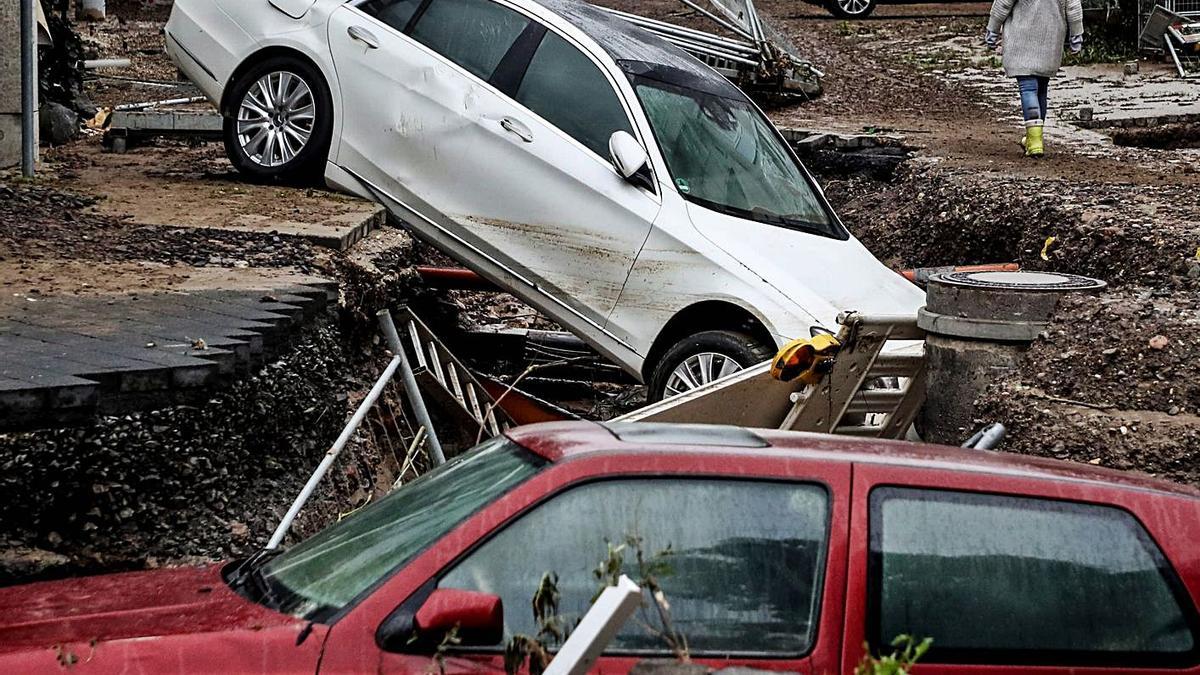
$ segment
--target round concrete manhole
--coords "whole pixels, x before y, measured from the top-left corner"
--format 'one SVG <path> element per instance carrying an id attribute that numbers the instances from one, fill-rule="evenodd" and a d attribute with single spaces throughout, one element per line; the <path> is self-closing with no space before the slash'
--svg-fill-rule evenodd
<path id="1" fill-rule="evenodd" d="M 1107 287 L 1106 282 L 1100 280 L 1078 275 L 1050 272 L 1018 271 L 1016 272 L 954 272 L 937 275 L 936 279 L 945 284 L 969 288 L 1026 291 L 1037 291 L 1041 290 L 1060 293 L 1071 291 L 1095 291 Z"/>

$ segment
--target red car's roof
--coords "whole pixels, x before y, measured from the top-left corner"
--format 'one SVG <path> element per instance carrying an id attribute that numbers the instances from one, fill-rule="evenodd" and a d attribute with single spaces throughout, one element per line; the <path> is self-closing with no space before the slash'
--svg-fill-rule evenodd
<path id="1" fill-rule="evenodd" d="M 675 452 L 727 454 L 732 458 L 750 455 L 769 458 L 816 458 L 828 461 L 888 465 L 1059 480 L 1077 480 L 1200 498 L 1200 489 L 1133 472 L 1126 472 L 1070 462 L 1001 452 L 962 449 L 935 445 L 772 430 L 753 430 L 714 426 L 641 424 L 635 425 L 607 425 L 585 422 L 564 422 L 528 426 L 509 431 L 507 436 L 521 445 L 553 462 L 560 462 L 593 453 L 654 453 Z"/>

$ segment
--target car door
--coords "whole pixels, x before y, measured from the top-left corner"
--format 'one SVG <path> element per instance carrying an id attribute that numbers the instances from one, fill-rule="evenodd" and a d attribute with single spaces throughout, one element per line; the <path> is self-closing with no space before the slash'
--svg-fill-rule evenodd
<path id="1" fill-rule="evenodd" d="M 514 289 L 520 295 L 543 295 L 602 329 L 661 205 L 654 191 L 630 184 L 613 168 L 607 152 L 608 137 L 617 129 L 634 133 L 627 104 L 604 68 L 575 41 L 546 27 L 509 5 L 489 0 L 373 0 L 336 11 L 330 23 L 330 44 L 343 86 L 345 126 L 337 163 L 402 203 L 416 206 L 429 220 L 411 219 L 410 225 L 436 240 L 448 235 L 462 243 L 467 264 L 478 267 L 492 261 L 514 271 L 523 288 Z"/>
<path id="2" fill-rule="evenodd" d="M 1155 498 L 1090 483 L 875 466 L 856 467 L 844 669 L 861 659 L 864 639 L 875 653 L 891 653 L 890 642 L 900 634 L 932 639 L 932 646 L 920 663 L 919 673 L 969 675 L 1018 672 L 1039 675 L 1147 672 L 1196 672 L 1200 657 L 1195 604 L 1157 538 L 1178 528 L 1168 509 L 1145 504 Z M 1148 525 L 1159 519 L 1171 529 L 1152 533 Z M 1186 553 L 1188 565 L 1195 565 L 1195 548 Z M 1185 527 L 1195 534 L 1194 522 Z"/>
<path id="3" fill-rule="evenodd" d="M 558 644 L 543 629 L 569 630 L 585 612 L 603 583 L 594 571 L 612 560 L 634 579 L 653 575 L 669 608 L 670 623 L 664 624 L 650 605 L 623 628 L 593 670 L 601 672 L 625 672 L 642 659 L 675 657 L 668 635 L 681 636 L 693 661 L 714 666 L 743 665 L 802 673 L 813 672 L 813 663 L 837 664 L 844 589 L 847 465 L 811 462 L 784 463 L 750 460 L 740 466 L 737 479 L 722 475 L 728 459 L 714 456 L 621 458 L 622 476 L 607 475 L 612 458 L 604 456 L 557 465 L 464 527 L 465 538 L 453 537 L 440 549 L 415 561 L 393 588 L 383 587 L 370 602 L 387 595 L 375 608 L 359 610 L 334 627 L 322 668 L 366 668 L 384 673 L 421 672 L 431 665 L 430 653 L 390 653 L 358 635 L 371 635 L 391 608 L 409 606 L 435 589 L 498 594 L 504 605 L 505 639 L 491 647 L 443 649 L 443 665 L 451 672 L 504 670 L 504 648 L 515 635 L 539 636 L 552 651 Z M 536 619 L 530 601 L 547 579 L 554 579 L 559 599 L 551 621 Z"/>

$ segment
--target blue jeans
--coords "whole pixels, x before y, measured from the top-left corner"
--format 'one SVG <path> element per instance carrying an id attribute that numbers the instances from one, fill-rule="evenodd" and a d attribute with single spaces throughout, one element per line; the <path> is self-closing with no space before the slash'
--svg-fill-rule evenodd
<path id="1" fill-rule="evenodd" d="M 1017 80 L 1020 92 L 1021 102 L 1024 118 L 1027 122 L 1033 120 L 1045 120 L 1048 109 L 1048 90 L 1049 78 L 1040 76 L 1017 76 Z"/>

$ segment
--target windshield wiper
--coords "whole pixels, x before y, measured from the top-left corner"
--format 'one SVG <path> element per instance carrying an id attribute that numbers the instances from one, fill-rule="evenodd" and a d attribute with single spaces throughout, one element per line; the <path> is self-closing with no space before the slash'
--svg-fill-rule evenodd
<path id="1" fill-rule="evenodd" d="M 229 574 L 227 578 L 227 583 L 233 590 L 242 592 L 258 602 L 272 608 L 277 608 L 281 606 L 281 602 L 261 572 L 261 568 L 282 552 L 281 550 L 262 548 L 240 562 Z"/>

